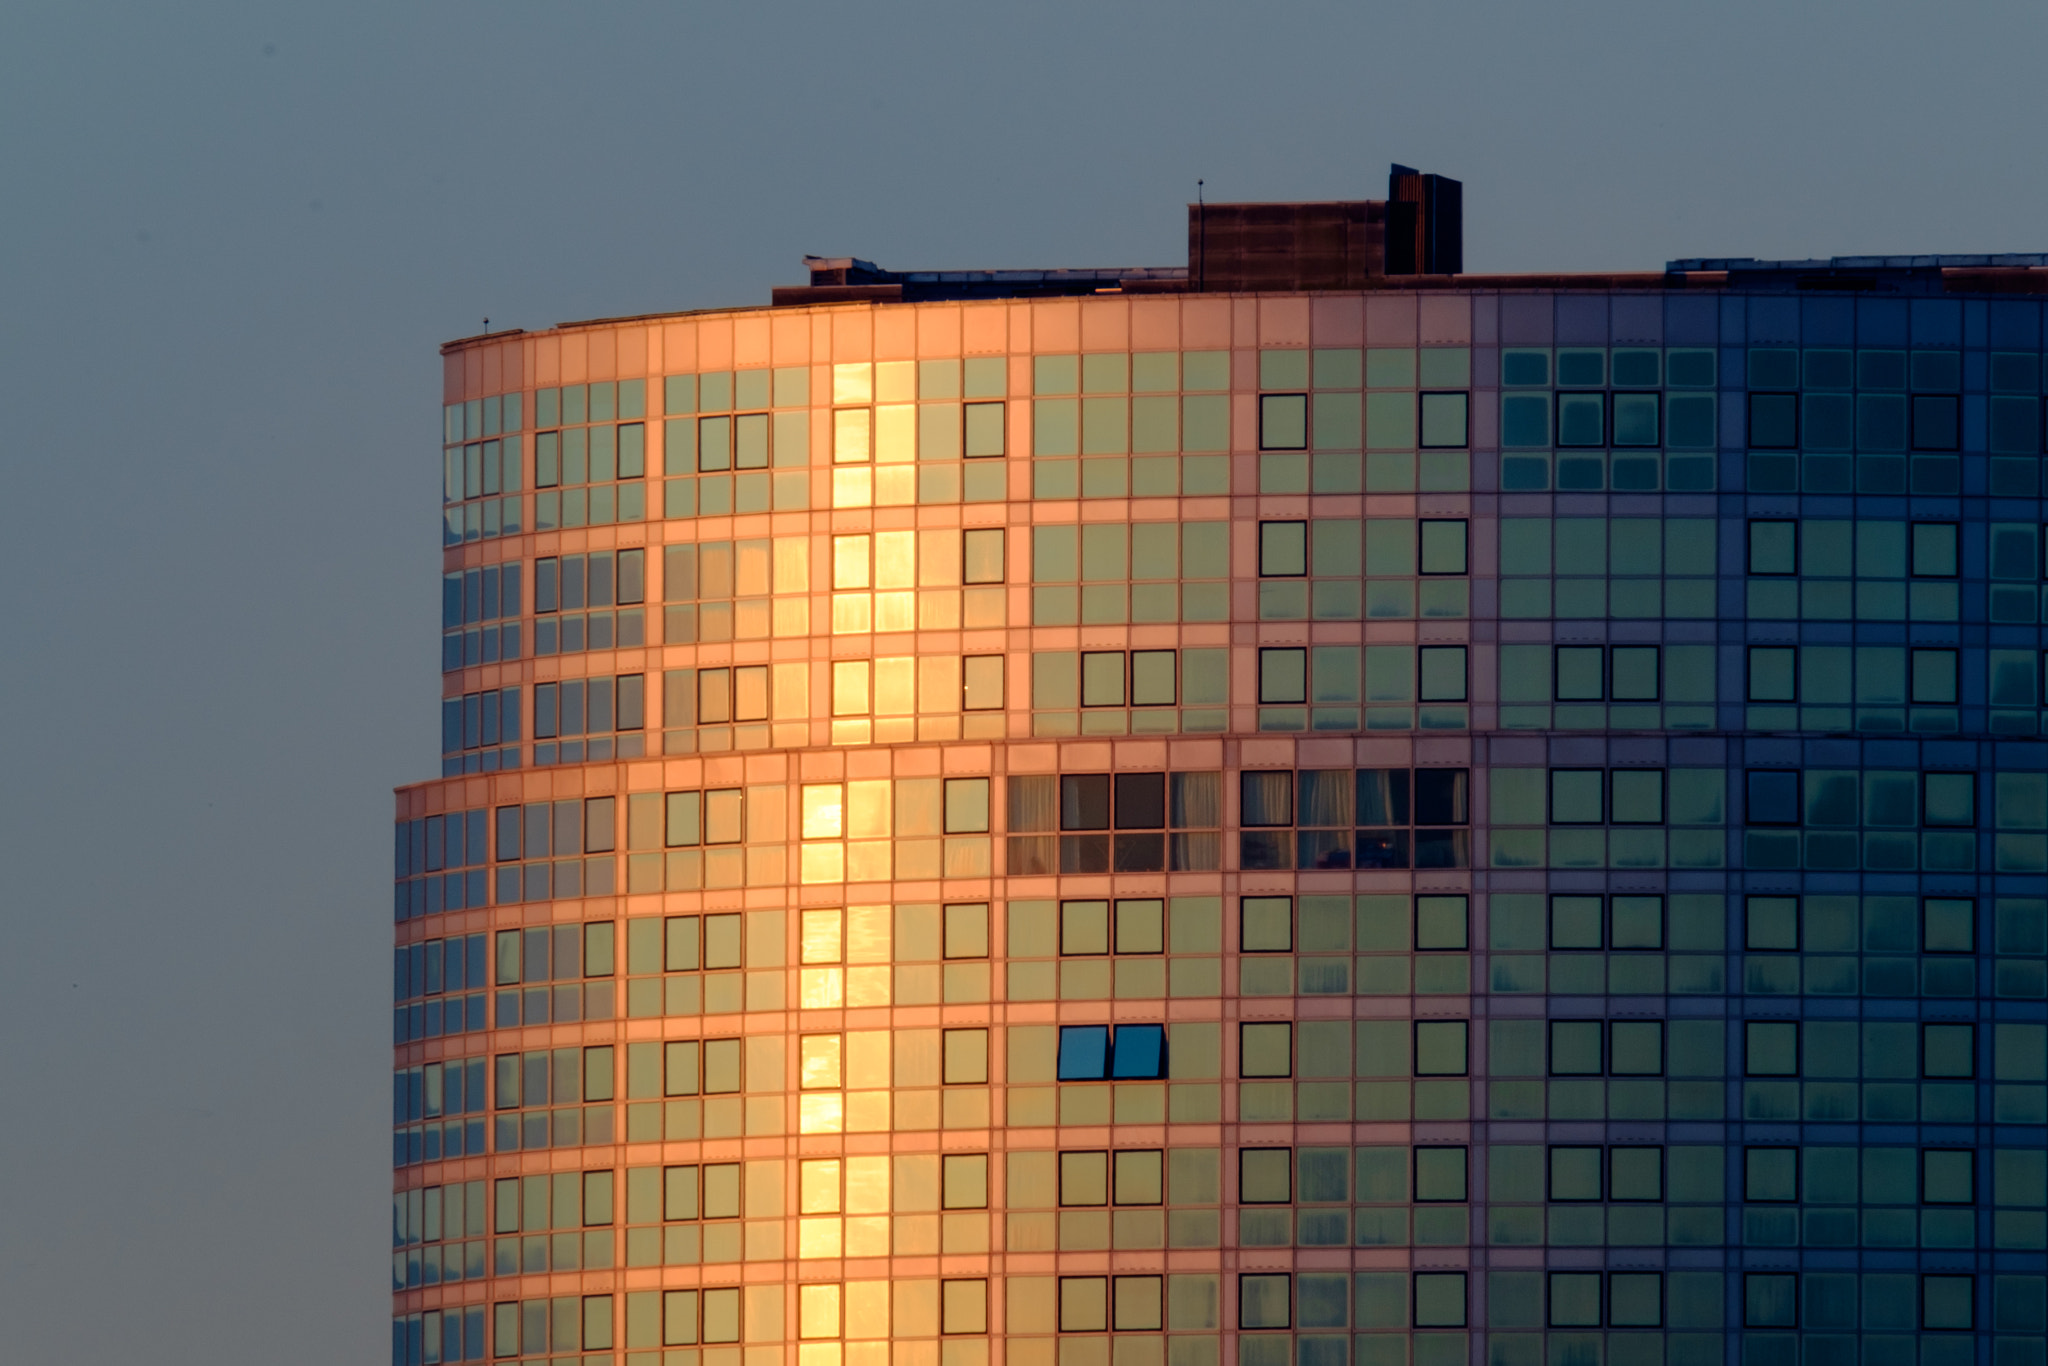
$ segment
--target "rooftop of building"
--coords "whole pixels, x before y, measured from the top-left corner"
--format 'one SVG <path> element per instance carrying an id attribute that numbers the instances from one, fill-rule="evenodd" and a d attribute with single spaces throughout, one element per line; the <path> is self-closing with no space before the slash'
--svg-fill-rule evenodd
<path id="1" fill-rule="evenodd" d="M 807 284 L 774 287 L 770 308 L 851 303 L 927 302 L 1146 294 L 1351 292 L 1364 290 L 1599 291 L 1673 291 L 1815 292 L 1920 296 L 1950 294 L 2048 295 L 2048 253 L 1861 255 L 1782 260 L 1735 257 L 1673 259 L 1661 271 L 1468 273 L 1463 269 L 1462 182 L 1395 164 L 1385 200 L 1188 204 L 1188 258 L 1183 265 L 895 271 L 856 256 L 804 256 Z M 450 341 L 444 351 L 519 330 Z M 604 317 L 559 325 L 568 328 L 626 321 Z"/>

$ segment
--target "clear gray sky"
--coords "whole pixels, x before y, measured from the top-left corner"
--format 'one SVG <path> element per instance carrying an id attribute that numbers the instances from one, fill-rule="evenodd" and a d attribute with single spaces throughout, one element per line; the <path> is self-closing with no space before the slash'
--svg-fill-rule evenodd
<path id="1" fill-rule="evenodd" d="M 1368 3 L 508 3 L 152 4 L 16 0 L 0 8 L 0 631 L 0 1350 L 9 1360 L 362 1366 L 387 1352 L 389 787 L 436 773 L 438 342 L 493 327 L 766 300 L 773 283 L 801 283 L 800 253 L 856 254 L 899 268 L 1181 263 L 1196 177 L 1214 200 L 1381 197 L 1394 159 L 1464 180 L 1470 270 L 1654 268 L 1673 256 L 2048 249 L 2048 182 L 2039 177 L 2043 12 L 2037 4 Z"/>

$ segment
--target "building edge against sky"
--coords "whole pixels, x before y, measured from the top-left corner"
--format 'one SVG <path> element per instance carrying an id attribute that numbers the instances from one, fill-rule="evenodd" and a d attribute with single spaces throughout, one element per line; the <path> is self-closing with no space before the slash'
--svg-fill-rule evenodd
<path id="1" fill-rule="evenodd" d="M 392 1361 L 672 1366 L 2042 1366 L 2048 1328 L 2048 744 L 2042 743 L 2042 255 L 1692 261 L 1616 275 L 1463 275 L 1458 183 L 1396 167 L 1385 202 L 1190 206 L 1187 267 L 911 273 L 824 257 L 769 307 L 655 315 L 469 338 L 444 347 L 443 775 L 397 793 Z"/>

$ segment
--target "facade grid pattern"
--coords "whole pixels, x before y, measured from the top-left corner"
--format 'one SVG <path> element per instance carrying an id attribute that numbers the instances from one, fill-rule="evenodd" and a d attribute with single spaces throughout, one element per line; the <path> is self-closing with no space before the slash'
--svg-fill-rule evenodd
<path id="1" fill-rule="evenodd" d="M 2043 1366 L 2048 1323 L 2048 742 L 2043 741 L 2042 303 L 2025 297 L 1559 285 L 1551 290 L 1464 288 L 813 305 L 567 326 L 445 349 L 442 776 L 399 790 L 394 846 L 393 1365 L 721 1366 Z"/>

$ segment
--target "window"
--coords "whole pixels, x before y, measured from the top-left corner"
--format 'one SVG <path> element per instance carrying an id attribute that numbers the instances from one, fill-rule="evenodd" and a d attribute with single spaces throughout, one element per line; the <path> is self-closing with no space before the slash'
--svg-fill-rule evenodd
<path id="1" fill-rule="evenodd" d="M 1261 648 L 1258 653 L 1258 701 L 1262 704 L 1298 704 L 1307 702 L 1307 650 L 1299 648 Z"/>
<path id="2" fill-rule="evenodd" d="M 1777 647 L 1751 646 L 1748 650 L 1748 701 L 1755 703 L 1789 703 L 1797 700 L 1796 668 L 1798 652 L 1796 647 Z"/>
<path id="3" fill-rule="evenodd" d="M 1940 648 L 1915 648 L 1910 651 L 1911 677 L 1911 699 L 1912 704 L 1955 705 L 1959 699 L 1959 650 Z"/>
<path id="4" fill-rule="evenodd" d="M 1969 1079 L 1976 1075 L 1974 1026 L 1969 1024 L 1922 1024 L 1922 1076 L 1931 1079 Z"/>
<path id="5" fill-rule="evenodd" d="M 1796 771 L 1764 770 L 1747 770 L 1746 775 L 1746 818 L 1748 824 L 1766 826 L 1795 826 L 1800 824 L 1800 774 Z"/>
<path id="6" fill-rule="evenodd" d="M 1259 572 L 1262 577 L 1299 577 L 1307 575 L 1307 523 L 1298 521 L 1264 522 L 1259 524 Z"/>
<path id="7" fill-rule="evenodd" d="M 1751 1272 L 1744 1274 L 1744 1326 L 1754 1328 L 1797 1328 L 1797 1273 Z"/>
<path id="8" fill-rule="evenodd" d="M 1921 1276 L 1921 1327 L 1926 1330 L 1947 1331 L 1971 1331 L 1974 1327 L 1975 1277 L 1968 1274 L 1929 1274 Z"/>
<path id="9" fill-rule="evenodd" d="M 1751 520 L 1748 524 L 1748 574 L 1755 576 L 1790 576 L 1798 573 L 1798 522 L 1793 520 Z"/>
<path id="10" fill-rule="evenodd" d="M 1158 871 L 1215 868 L 1220 852 L 1220 775 L 1213 773 L 1129 773 L 1020 776 L 1008 778 L 1009 867 L 1013 875 L 1053 872 Z"/>
<path id="11" fill-rule="evenodd" d="M 1922 774 L 1922 807 L 1925 824 L 1931 827 L 1971 827 L 1975 825 L 1976 777 L 1971 773 L 1930 773 Z"/>
<path id="12" fill-rule="evenodd" d="M 638 646 L 645 643 L 643 612 L 636 607 L 645 600 L 645 550 L 635 549 L 539 559 L 535 564 L 535 654 L 546 655 Z M 617 606 L 629 609 L 621 611 L 583 609 L 609 609 Z"/>
<path id="13" fill-rule="evenodd" d="M 1922 953 L 1971 953 L 1975 951 L 1975 903 L 1971 900 L 1955 898 L 1925 898 L 1922 903 Z"/>
<path id="14" fill-rule="evenodd" d="M 1240 776 L 1241 866 L 1247 869 L 1460 867 L 1470 864 L 1469 831 L 1449 827 L 1469 825 L 1469 771 L 1464 769 L 1245 771 Z M 1281 827 L 1300 826 L 1292 839 Z"/>
<path id="15" fill-rule="evenodd" d="M 1081 707 L 1170 706 L 1177 702 L 1176 650 L 1142 650 L 1134 651 L 1083 652 L 1080 656 L 1080 703 Z M 1000 678 L 997 674 L 997 693 L 1000 697 Z"/>
<path id="16" fill-rule="evenodd" d="M 962 582 L 967 585 L 999 584 L 1005 581 L 1005 529 L 999 528 L 970 528 L 962 532 Z"/>
<path id="17" fill-rule="evenodd" d="M 1921 1151 L 1921 1199 L 1923 1203 L 1933 1205 L 1969 1205 L 1975 1203 L 1975 1152 L 1969 1149 L 1926 1149 Z"/>
<path id="18" fill-rule="evenodd" d="M 1799 1076 L 1799 1030 L 1796 1021 L 1744 1021 L 1745 1051 L 1745 1074 L 1754 1077 Z"/>
<path id="19" fill-rule="evenodd" d="M 1467 445 L 1469 421 L 1469 393 L 1465 391 L 1452 392 L 1423 392 L 1419 395 L 1420 411 L 1420 444 L 1424 449 L 1443 448 L 1461 448 Z"/>
<path id="20" fill-rule="evenodd" d="M 1284 1022 L 1242 1023 L 1239 1027 L 1239 1076 L 1245 1078 L 1284 1078 L 1292 1075 L 1292 1025 Z"/>
<path id="21" fill-rule="evenodd" d="M 1118 1026 L 1096 1025 L 1060 1027 L 1056 1076 L 1062 1081 L 1148 1079 L 1165 1077 L 1167 1057 L 1163 1025 L 1127 1024 Z"/>
<path id="22" fill-rule="evenodd" d="M 1749 445 L 1752 449 L 1771 450 L 1790 450 L 1798 447 L 1798 395 L 1787 393 L 1764 393 L 1752 392 L 1749 396 Z"/>
<path id="23" fill-rule="evenodd" d="M 515 561 L 443 575 L 443 671 L 519 658 L 521 654 L 522 564 Z"/>
<path id="24" fill-rule="evenodd" d="M 1307 446 L 1307 396 L 1303 394 L 1268 394 L 1260 396 L 1260 450 L 1305 450 Z"/>
<path id="25" fill-rule="evenodd" d="M 644 726 L 644 676 L 636 674 L 537 684 L 534 689 L 534 762 L 538 765 L 638 756 L 642 751 L 642 736 L 621 734 L 615 741 L 612 733 L 640 731 Z"/>
<path id="26" fill-rule="evenodd" d="M 512 687 L 446 698 L 442 702 L 442 737 L 444 777 L 459 772 L 491 771 L 520 767 L 520 751 L 515 743 L 521 738 L 520 688 Z M 506 744 L 511 747 L 489 753 L 463 753 Z"/>
<path id="27" fill-rule="evenodd" d="M 1956 578 L 1959 572 L 1959 526 L 1954 523 L 1914 523 L 1911 527 L 1911 577 Z"/>

